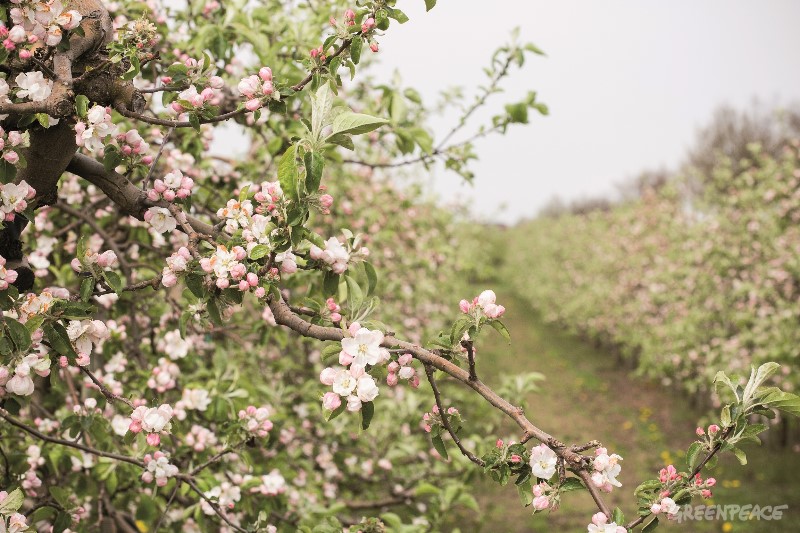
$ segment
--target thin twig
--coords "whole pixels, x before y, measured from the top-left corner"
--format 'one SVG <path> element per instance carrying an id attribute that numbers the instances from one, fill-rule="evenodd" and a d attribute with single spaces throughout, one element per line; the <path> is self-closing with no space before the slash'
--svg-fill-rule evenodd
<path id="1" fill-rule="evenodd" d="M 437 407 L 438 407 L 443 426 L 448 432 L 456 445 L 464 456 L 477 465 L 481 467 L 485 467 L 485 462 L 464 447 L 455 431 L 452 428 L 449 421 L 449 417 L 442 403 L 441 396 L 435 381 L 433 367 L 429 365 L 425 365 L 425 370 L 427 377 L 432 389 Z"/>

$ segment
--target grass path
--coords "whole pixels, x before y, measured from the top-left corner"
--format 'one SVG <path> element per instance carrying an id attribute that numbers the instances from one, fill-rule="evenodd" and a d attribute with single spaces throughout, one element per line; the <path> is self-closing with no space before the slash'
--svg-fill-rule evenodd
<path id="1" fill-rule="evenodd" d="M 620 368 L 614 357 L 541 321 L 535 312 L 511 290 L 498 289 L 498 300 L 508 308 L 504 320 L 512 334 L 512 345 L 485 341 L 479 345 L 478 369 L 481 380 L 496 386 L 502 373 L 538 371 L 546 375 L 539 392 L 526 399 L 526 414 L 541 428 L 568 443 L 583 443 L 595 438 L 624 458 L 621 479 L 623 486 L 608 497 L 612 506 L 619 505 L 629 518 L 635 512 L 633 490 L 639 482 L 653 477 L 665 464 L 674 463 L 679 469 L 685 466 L 681 452 L 693 440 L 695 427 L 702 414 L 693 411 L 689 404 L 675 392 L 631 376 L 629 369 Z M 718 479 L 714 502 L 761 505 L 790 505 L 781 521 L 730 520 L 703 521 L 681 526 L 670 524 L 657 531 L 800 532 L 800 455 L 789 450 L 759 449 L 750 447 L 751 463 L 743 468 L 734 458 L 724 458 L 710 475 Z M 559 511 L 549 516 L 531 516 L 530 510 L 522 507 L 514 485 L 498 488 L 485 476 L 475 491 L 484 512 L 471 525 L 460 523 L 460 530 L 491 533 L 520 532 L 584 531 L 596 509 L 587 493 L 567 495 Z M 505 434 L 514 439 L 520 438 L 514 427 L 508 426 Z"/>

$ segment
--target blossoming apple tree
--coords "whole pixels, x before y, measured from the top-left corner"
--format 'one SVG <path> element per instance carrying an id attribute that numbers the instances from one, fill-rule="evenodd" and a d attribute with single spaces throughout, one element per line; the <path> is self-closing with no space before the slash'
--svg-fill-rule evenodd
<path id="1" fill-rule="evenodd" d="M 14 0 L 0 8 L 1 199 L 4 224 L 0 237 L 0 306 L 4 310 L 0 343 L 0 524 L 7 531 L 342 531 L 428 531 L 442 526 L 451 508 L 476 505 L 453 461 L 471 461 L 503 485 L 512 477 L 533 512 L 555 510 L 566 493 L 585 490 L 598 506 L 588 531 L 623 531 L 674 516 L 693 496 L 708 497 L 715 480 L 699 476 L 720 451 L 733 451 L 766 428 L 751 421 L 778 408 L 797 414 L 798 398 L 764 385 L 778 365 L 764 364 L 743 386 L 721 373 L 716 380 L 732 390 L 719 424 L 701 430 L 689 448 L 686 471 L 671 466 L 637 488 L 636 518 L 628 521 L 604 502 L 602 494 L 618 488 L 622 458 L 597 442 L 566 444 L 539 428 L 520 406 L 522 392 L 493 390 L 479 379 L 478 342 L 505 342 L 504 308 L 490 289 L 455 305 L 457 285 L 441 266 L 453 266 L 452 216 L 431 204 L 413 186 L 402 192 L 372 174 L 388 168 L 424 168 L 438 161 L 469 179 L 473 140 L 528 121 L 528 110 L 547 112 L 532 93 L 469 134 L 467 121 L 498 89 L 506 74 L 538 48 L 514 43 L 499 49 L 486 70 L 489 80 L 450 133 L 437 143 L 423 126 L 426 111 L 415 89 L 358 82 L 356 77 L 390 26 L 408 21 L 394 1 L 320 2 L 133 2 Z M 496 427 L 489 411 L 498 411 L 518 424 L 521 436 L 513 443 L 477 436 Z M 212 149 L 211 141 L 233 135 L 242 140 L 243 158 Z"/>

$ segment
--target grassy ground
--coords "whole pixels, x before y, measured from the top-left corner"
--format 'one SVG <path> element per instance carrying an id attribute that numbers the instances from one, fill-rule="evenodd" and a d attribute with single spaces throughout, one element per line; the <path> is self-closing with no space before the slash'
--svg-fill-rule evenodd
<path id="1" fill-rule="evenodd" d="M 675 392 L 631 376 L 629 369 L 620 368 L 613 357 L 542 322 L 536 314 L 509 289 L 499 289 L 498 301 L 507 307 L 505 321 L 512 334 L 513 345 L 489 342 L 480 345 L 478 370 L 482 379 L 491 385 L 497 385 L 501 373 L 537 371 L 547 375 L 540 392 L 527 399 L 527 415 L 540 427 L 568 443 L 583 443 L 595 438 L 624 458 L 621 479 L 623 486 L 610 495 L 609 504 L 622 508 L 629 519 L 635 511 L 632 491 L 642 480 L 654 478 L 658 470 L 669 463 L 684 467 L 682 450 L 693 440 L 695 426 L 704 413 L 696 412 Z M 722 457 L 718 467 L 706 474 L 717 478 L 718 484 L 712 502 L 722 504 L 789 505 L 781 521 L 730 520 L 696 521 L 688 525 L 667 524 L 658 531 L 739 532 L 800 532 L 800 454 L 784 449 L 749 447 L 749 465 L 741 467 L 734 457 Z M 596 510 L 588 493 L 572 493 L 566 497 L 560 510 L 548 516 L 536 515 L 522 507 L 514 486 L 496 487 L 488 478 L 477 482 L 476 492 L 482 509 L 481 516 L 460 516 L 457 526 L 463 531 L 494 533 L 515 532 L 585 531 L 591 516 Z M 519 432 L 509 424 L 506 434 L 518 440 Z"/>

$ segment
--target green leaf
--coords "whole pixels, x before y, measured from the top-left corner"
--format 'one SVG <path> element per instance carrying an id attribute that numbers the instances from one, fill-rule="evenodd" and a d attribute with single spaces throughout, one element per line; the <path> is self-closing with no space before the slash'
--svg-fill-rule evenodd
<path id="1" fill-rule="evenodd" d="M 315 139 L 318 139 L 327 118 L 331 111 L 334 99 L 334 95 L 329 85 L 325 83 L 318 89 L 312 98 L 312 133 Z"/>
<path id="2" fill-rule="evenodd" d="M 651 521 L 642 529 L 642 533 L 646 533 L 654 530 L 658 527 L 659 523 L 659 521 L 658 517 L 656 517 Z"/>
<path id="3" fill-rule="evenodd" d="M 376 271 L 373 265 L 367 262 L 364 262 L 364 266 L 365 272 L 368 282 L 368 287 L 367 294 L 369 295 L 373 294 L 375 289 L 377 285 L 378 279 Z"/>
<path id="4" fill-rule="evenodd" d="M 620 508 L 616 507 L 612 512 L 612 521 L 616 523 L 617 524 L 623 524 L 624 522 L 624 517 L 623 513 Z"/>
<path id="5" fill-rule="evenodd" d="M 120 277 L 116 272 L 110 271 L 104 271 L 103 276 L 108 285 L 113 289 L 115 293 L 120 294 L 123 292 L 123 285 L 122 281 Z"/>
<path id="6" fill-rule="evenodd" d="M 775 408 L 795 416 L 800 416 L 800 396 L 790 393 L 781 391 L 774 391 L 759 399 L 758 403 L 771 408 Z"/>
<path id="7" fill-rule="evenodd" d="M 429 11 L 434 8 L 437 2 L 437 0 L 425 0 L 426 10 L 427 11 Z"/>
<path id="8" fill-rule="evenodd" d="M 87 118 L 88 111 L 89 99 L 84 95 L 80 94 L 75 97 L 75 102 L 76 112 L 79 118 Z"/>
<path id="9" fill-rule="evenodd" d="M 774 362 L 769 362 L 761 365 L 757 370 L 753 369 L 751 376 L 745 388 L 743 397 L 743 401 L 746 401 L 753 397 L 757 389 L 780 368 L 780 365 Z"/>
<path id="10" fill-rule="evenodd" d="M 437 435 L 438 436 L 431 436 L 431 441 L 433 446 L 436 450 L 442 457 L 443 459 L 447 460 L 449 457 L 448 453 L 441 436 Z"/>
<path id="11" fill-rule="evenodd" d="M 523 506 L 528 506 L 532 504 L 533 498 L 531 483 L 530 478 L 521 483 L 517 484 L 517 488 L 520 499 Z"/>
<path id="12" fill-rule="evenodd" d="M 358 64 L 360 60 L 361 54 L 363 47 L 363 41 L 360 36 L 354 36 L 352 42 L 350 46 L 350 56 L 351 60 L 354 64 Z"/>
<path id="13" fill-rule="evenodd" d="M 16 513 L 24 501 L 24 495 L 21 490 L 18 488 L 9 493 L 0 505 L 0 515 L 10 515 Z"/>
<path id="14" fill-rule="evenodd" d="M 200 132 L 200 122 L 197 113 L 192 112 L 188 114 L 188 120 L 192 128 L 196 130 L 198 132 Z"/>
<path id="15" fill-rule="evenodd" d="M 733 447 L 730 451 L 736 456 L 742 466 L 747 464 L 747 460 L 746 453 L 740 449 L 735 447 Z"/>
<path id="16" fill-rule="evenodd" d="M 304 161 L 306 172 L 306 191 L 309 193 L 314 193 L 318 191 L 323 173 L 325 161 L 323 156 L 318 152 L 307 152 L 304 156 Z"/>
<path id="17" fill-rule="evenodd" d="M 65 509 L 73 508 L 69 498 L 72 492 L 66 488 L 55 486 L 49 487 L 49 491 L 54 500 Z"/>
<path id="18" fill-rule="evenodd" d="M 77 354 L 73 348 L 66 330 L 59 322 L 54 322 L 50 323 L 46 323 L 42 325 L 43 332 L 49 343 L 55 351 L 61 355 L 76 358 Z"/>
<path id="19" fill-rule="evenodd" d="M 328 365 L 331 360 L 339 355 L 342 350 L 342 347 L 340 343 L 336 343 L 325 346 L 322 350 L 321 355 L 322 362 Z"/>
<path id="20" fill-rule="evenodd" d="M 361 429 L 366 431 L 369 427 L 374 414 L 374 402 L 362 402 L 361 417 Z"/>
<path id="21" fill-rule="evenodd" d="M 364 114 L 356 113 L 350 111 L 346 111 L 337 115 L 334 119 L 332 125 L 332 132 L 328 140 L 337 135 L 345 134 L 354 135 L 360 135 L 374 130 L 387 123 L 386 119 L 383 119 Z"/>
<path id="22" fill-rule="evenodd" d="M 296 147 L 293 145 L 284 153 L 280 160 L 278 167 L 278 176 L 281 187 L 285 194 L 294 200 L 298 200 L 297 186 L 299 175 L 296 159 Z"/>
<path id="23" fill-rule="evenodd" d="M 397 21 L 398 23 L 403 24 L 409 21 L 409 17 L 405 13 L 399 9 L 394 8 L 388 10 L 389 17 Z"/>
<path id="24" fill-rule="evenodd" d="M 693 469 L 701 452 L 703 449 L 703 445 L 699 442 L 693 442 L 687 451 L 686 458 L 687 465 L 689 469 Z"/>
<path id="25" fill-rule="evenodd" d="M 262 244 L 254 246 L 251 250 L 248 257 L 252 260 L 257 260 L 262 258 L 269 253 L 269 246 Z"/>
<path id="26" fill-rule="evenodd" d="M 335 410 L 329 412 L 326 416 L 326 420 L 329 421 L 333 420 L 344 412 L 346 408 L 346 402 L 343 401 Z"/>
<path id="27" fill-rule="evenodd" d="M 715 387 L 715 391 L 717 395 L 719 395 L 720 385 L 724 385 L 731 389 L 731 390 L 737 398 L 737 402 L 739 399 L 736 393 L 736 388 L 728 377 L 723 371 L 718 371 L 713 381 Z"/>
<path id="28" fill-rule="evenodd" d="M 338 288 L 340 280 L 340 276 L 330 271 L 326 271 L 323 278 L 323 295 L 327 297 L 336 295 Z"/>
<path id="29" fill-rule="evenodd" d="M 523 103 L 518 103 L 516 104 L 507 104 L 505 107 L 510 122 L 515 123 L 528 124 L 528 108 L 527 104 Z"/>
<path id="30" fill-rule="evenodd" d="M 363 301 L 363 292 L 356 281 L 350 276 L 345 276 L 345 279 L 348 291 L 348 301 L 351 311 L 359 310 Z"/>
<path id="31" fill-rule="evenodd" d="M 31 335 L 27 328 L 21 323 L 11 318 L 7 317 L 5 320 L 6 327 L 8 328 L 10 337 L 16 347 L 17 351 L 21 353 L 26 353 L 29 349 L 31 345 Z"/>
<path id="32" fill-rule="evenodd" d="M 80 297 L 83 302 L 88 302 L 92 296 L 95 286 L 95 279 L 92 277 L 87 277 L 82 280 L 80 288 Z"/>
<path id="33" fill-rule="evenodd" d="M 352 140 L 349 136 L 345 134 L 339 135 L 333 135 L 327 138 L 326 142 L 337 145 L 352 151 L 355 149 L 354 144 Z"/>
<path id="34" fill-rule="evenodd" d="M 581 490 L 587 489 L 580 479 L 573 477 L 567 477 L 561 485 L 559 489 L 559 493 L 566 493 Z"/>
<path id="35" fill-rule="evenodd" d="M 504 324 L 498 320 L 490 320 L 489 325 L 499 332 L 510 344 L 510 333 Z"/>

